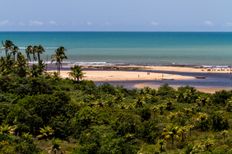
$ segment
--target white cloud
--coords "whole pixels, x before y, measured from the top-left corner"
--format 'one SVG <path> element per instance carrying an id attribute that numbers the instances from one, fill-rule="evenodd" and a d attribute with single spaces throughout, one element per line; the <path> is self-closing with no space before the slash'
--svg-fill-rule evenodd
<path id="1" fill-rule="evenodd" d="M 208 20 L 204 21 L 204 24 L 208 26 L 214 26 L 214 23 L 212 21 Z"/>
<path id="2" fill-rule="evenodd" d="M 53 20 L 52 20 L 48 22 L 50 25 L 57 25 L 57 22 Z"/>
<path id="3" fill-rule="evenodd" d="M 158 26 L 160 24 L 158 22 L 154 21 L 152 21 L 151 24 L 153 26 Z"/>
<path id="4" fill-rule="evenodd" d="M 0 22 L 0 26 L 4 26 L 8 24 L 9 24 L 9 20 L 3 20 L 1 21 Z"/>
<path id="5" fill-rule="evenodd" d="M 85 23 L 89 26 L 91 26 L 93 23 L 89 21 L 88 21 Z"/>
<path id="6" fill-rule="evenodd" d="M 41 26 L 45 24 L 41 21 L 35 20 L 34 20 L 29 22 L 29 26 Z"/>

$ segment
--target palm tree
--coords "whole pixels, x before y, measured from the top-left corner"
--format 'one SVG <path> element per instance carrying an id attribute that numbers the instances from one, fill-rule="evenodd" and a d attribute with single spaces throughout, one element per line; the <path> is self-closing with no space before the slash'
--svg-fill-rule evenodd
<path id="1" fill-rule="evenodd" d="M 27 56 L 27 58 L 30 62 L 31 60 L 30 54 L 34 53 L 33 52 L 33 47 L 34 46 L 30 45 L 28 46 L 27 47 L 25 51 Z"/>
<path id="2" fill-rule="evenodd" d="M 53 54 L 51 58 L 52 58 L 52 62 L 55 61 L 56 61 L 57 69 L 58 73 L 60 73 L 60 70 L 62 66 L 62 63 L 64 59 L 67 59 L 67 56 L 65 54 L 66 49 L 65 48 L 61 46 L 62 47 L 60 47 L 55 50 L 55 54 Z"/>
<path id="3" fill-rule="evenodd" d="M 16 65 L 17 65 L 16 69 L 16 73 L 21 77 L 26 77 L 28 68 L 27 61 L 23 54 L 20 52 L 17 54 L 17 58 Z"/>
<path id="4" fill-rule="evenodd" d="M 181 139 L 181 142 L 184 142 L 186 138 L 188 129 L 186 126 L 181 126 L 183 127 L 179 127 L 177 131 L 177 135 L 178 133 Z"/>
<path id="5" fill-rule="evenodd" d="M 166 128 L 164 128 L 162 135 L 165 140 L 167 140 L 171 139 L 172 148 L 174 146 L 174 142 L 175 138 L 178 138 L 179 136 L 178 131 L 179 127 L 175 126 L 170 126 Z"/>
<path id="6" fill-rule="evenodd" d="M 13 69 L 14 62 L 10 56 L 9 54 L 5 57 L 1 57 L 0 60 L 0 72 L 3 74 L 8 74 L 12 72 L 12 67 Z"/>
<path id="7" fill-rule="evenodd" d="M 79 82 L 81 78 L 82 79 L 84 76 L 83 70 L 81 66 L 76 65 L 73 67 L 71 67 L 71 72 L 68 74 L 75 79 L 75 80 Z"/>
<path id="8" fill-rule="evenodd" d="M 38 48 L 38 46 L 33 46 L 32 55 L 33 53 L 33 60 L 36 61 L 37 59 L 36 55 Z"/>
<path id="9" fill-rule="evenodd" d="M 44 51 L 45 53 L 45 50 L 42 45 L 39 45 L 37 48 L 36 52 L 37 52 L 38 63 L 40 63 L 40 53 L 41 55 Z"/>
<path id="10" fill-rule="evenodd" d="M 2 44 L 5 50 L 5 54 L 7 57 L 8 54 L 8 52 L 10 49 L 11 51 L 14 45 L 14 43 L 13 42 L 9 40 L 5 40 L 5 42 L 2 41 Z"/>
<path id="11" fill-rule="evenodd" d="M 19 48 L 18 47 L 14 45 L 12 49 L 12 52 L 11 52 L 13 55 L 14 62 L 16 59 L 16 55 L 19 51 Z"/>
<path id="12" fill-rule="evenodd" d="M 45 69 L 46 65 L 45 62 L 44 64 L 42 60 L 41 60 L 38 65 L 34 64 L 32 66 L 30 70 L 31 76 L 34 77 L 39 77 L 37 76 L 42 75 Z"/>

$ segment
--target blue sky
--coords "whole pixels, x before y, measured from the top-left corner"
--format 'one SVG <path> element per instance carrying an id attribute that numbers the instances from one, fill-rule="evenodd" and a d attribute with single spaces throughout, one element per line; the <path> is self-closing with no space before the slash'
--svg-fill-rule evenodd
<path id="1" fill-rule="evenodd" d="M 0 31 L 232 31 L 232 0 L 5 0 L 1 2 L 0 17 Z"/>

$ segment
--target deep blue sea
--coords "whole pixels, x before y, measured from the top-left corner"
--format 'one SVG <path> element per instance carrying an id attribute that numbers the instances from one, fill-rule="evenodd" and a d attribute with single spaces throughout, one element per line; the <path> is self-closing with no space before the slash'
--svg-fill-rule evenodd
<path id="1" fill-rule="evenodd" d="M 67 50 L 67 54 L 69 62 L 82 62 L 84 63 L 89 62 L 93 63 L 96 62 L 114 64 L 130 64 L 153 65 L 232 65 L 232 33 L 214 33 L 178 32 L 0 32 L 0 40 L 12 40 L 16 45 L 20 47 L 21 51 L 24 52 L 26 46 L 31 45 L 37 45 L 41 44 L 45 47 L 46 51 L 43 55 L 44 60 L 49 60 L 55 49 L 60 46 L 64 46 Z"/>

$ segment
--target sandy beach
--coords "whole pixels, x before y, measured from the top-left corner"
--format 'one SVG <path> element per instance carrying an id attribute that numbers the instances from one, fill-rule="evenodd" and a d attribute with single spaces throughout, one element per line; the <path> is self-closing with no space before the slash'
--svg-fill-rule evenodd
<path id="1" fill-rule="evenodd" d="M 160 73 L 141 72 L 139 71 L 109 71 L 99 70 L 97 71 L 84 71 L 84 80 L 101 81 L 131 81 L 138 80 L 136 81 L 153 80 L 189 80 L 194 79 L 194 77 L 188 76 L 179 75 Z M 70 71 L 61 71 L 60 76 L 63 78 L 68 78 L 70 77 L 69 74 Z M 50 72 L 54 72 L 52 71 L 47 71 Z"/>
<path id="2" fill-rule="evenodd" d="M 91 80 L 97 83 L 111 83 L 114 85 L 121 85 L 127 87 L 128 83 L 130 86 L 130 88 L 140 88 L 149 87 L 157 89 L 159 87 L 163 84 L 167 83 L 171 86 L 175 88 L 182 86 L 188 85 L 193 86 L 199 90 L 203 92 L 212 93 L 216 91 L 223 90 L 231 90 L 232 88 L 225 83 L 226 86 L 221 86 L 219 80 L 222 81 L 229 80 L 226 82 L 230 82 L 230 69 L 220 68 L 211 69 L 207 68 L 190 67 L 172 66 L 134 66 L 130 66 L 104 67 L 84 67 L 84 80 Z M 69 73 L 70 71 L 66 70 L 62 70 L 60 74 L 61 78 L 70 78 Z M 203 77 L 207 77 L 204 79 L 197 79 L 198 76 Z M 49 73 L 54 72 L 52 69 Z M 218 83 L 220 85 L 213 85 Z M 191 85 L 192 82 L 195 85 Z M 207 83 L 207 85 L 204 84 Z"/>

